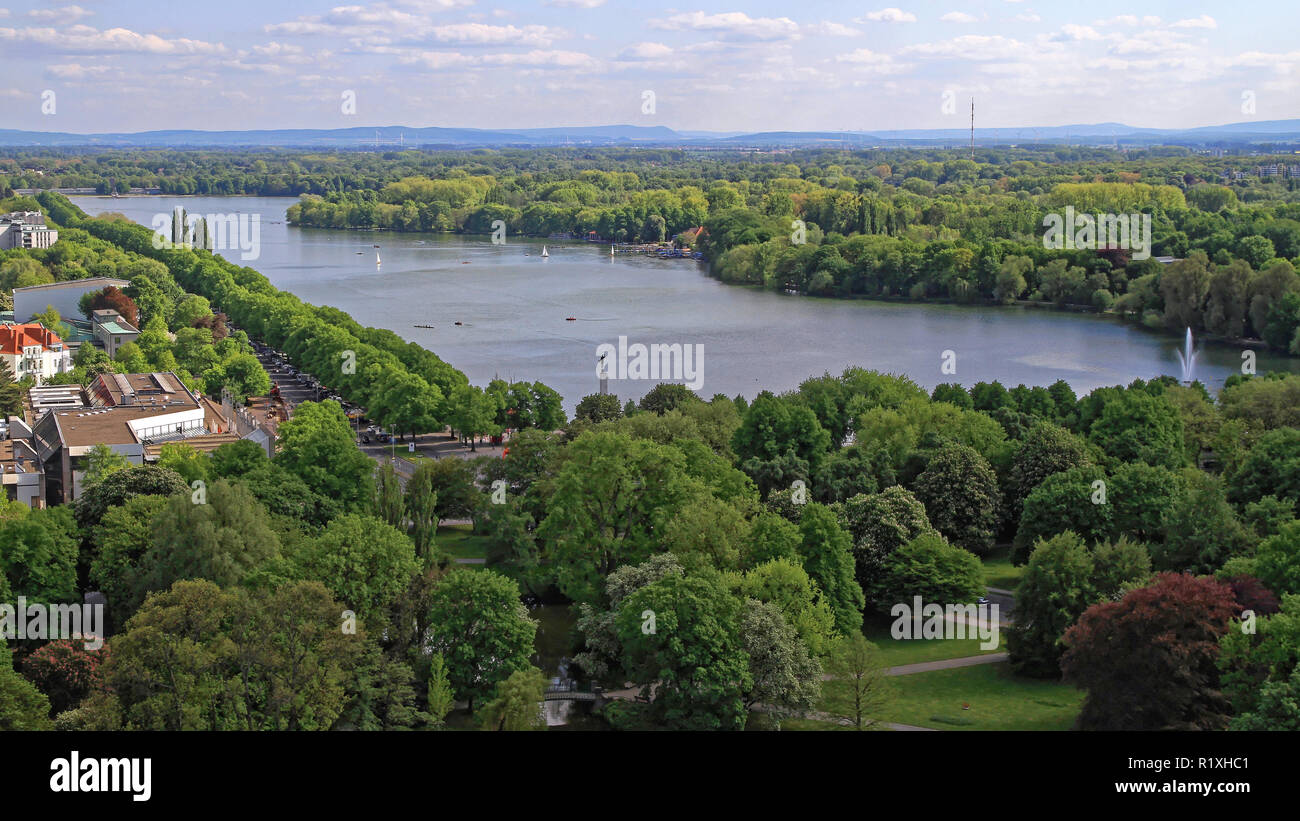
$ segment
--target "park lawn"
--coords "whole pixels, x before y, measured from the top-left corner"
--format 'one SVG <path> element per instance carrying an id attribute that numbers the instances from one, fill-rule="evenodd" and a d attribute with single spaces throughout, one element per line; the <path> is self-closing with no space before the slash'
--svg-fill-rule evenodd
<path id="1" fill-rule="evenodd" d="M 1024 571 L 1024 566 L 1014 566 L 1010 558 L 1011 548 L 1007 546 L 999 546 L 983 559 L 986 586 L 1005 590 L 1014 591 Z"/>
<path id="2" fill-rule="evenodd" d="M 1085 693 L 1067 684 L 1013 676 L 1008 663 L 997 663 L 908 675 L 889 678 L 897 697 L 878 714 L 885 721 L 944 730 L 1071 730 L 1080 709 Z M 962 710 L 963 702 L 971 705 L 969 710 Z"/>
<path id="3" fill-rule="evenodd" d="M 894 639 L 890 632 L 890 621 L 874 623 L 870 621 L 863 629 L 864 636 L 879 648 L 881 663 L 887 667 L 973 656 L 1005 650 L 1006 627 L 999 629 L 999 648 L 985 650 L 980 647 L 981 642 L 978 638 L 956 639 Z"/>
<path id="4" fill-rule="evenodd" d="M 473 533 L 472 525 L 468 524 L 440 525 L 436 533 L 435 542 L 438 548 L 454 558 L 485 558 L 489 542 L 488 537 Z"/>

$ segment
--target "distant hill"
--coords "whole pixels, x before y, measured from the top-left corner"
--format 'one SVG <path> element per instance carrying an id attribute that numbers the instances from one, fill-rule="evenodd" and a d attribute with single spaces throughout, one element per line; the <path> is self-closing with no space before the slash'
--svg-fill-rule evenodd
<path id="1" fill-rule="evenodd" d="M 0 146 L 219 147 L 383 148 L 437 146 L 470 148 L 477 147 L 593 145 L 635 145 L 717 147 L 861 147 L 949 146 L 966 144 L 971 138 L 969 129 L 909 129 L 866 132 L 770 131 L 757 133 L 678 131 L 662 126 L 622 125 L 511 129 L 383 126 L 334 129 L 288 129 L 233 131 L 162 130 L 133 133 L 78 134 L 0 129 Z M 977 145 L 1044 143 L 1086 145 L 1244 145 L 1256 143 L 1300 144 L 1300 119 L 1234 123 L 1185 129 L 1136 128 L 1119 123 L 1106 123 L 1040 127 L 976 128 L 974 135 Z"/>

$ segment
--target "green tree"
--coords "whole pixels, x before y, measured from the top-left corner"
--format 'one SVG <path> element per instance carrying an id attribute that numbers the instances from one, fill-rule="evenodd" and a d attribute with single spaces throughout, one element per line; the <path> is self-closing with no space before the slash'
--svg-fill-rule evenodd
<path id="1" fill-rule="evenodd" d="M 991 548 L 998 515 L 998 486 L 996 476 L 986 460 L 974 448 L 955 443 L 949 443 L 941 447 L 915 482 L 914 490 L 918 499 L 925 505 L 929 520 L 936 529 L 954 543 L 978 555 L 986 554 Z"/>
<path id="2" fill-rule="evenodd" d="M 879 720 L 878 716 L 893 699 L 894 693 L 887 675 L 887 668 L 876 646 L 867 640 L 861 633 L 855 632 L 840 639 L 833 648 L 825 668 L 830 680 L 824 686 L 823 709 L 833 714 L 847 717 L 857 731 L 869 729 Z"/>
<path id="3" fill-rule="evenodd" d="M 14 670 L 11 652 L 4 640 L 0 637 L 0 731 L 29 731 L 54 729 L 49 718 L 50 706 L 49 699 L 33 685 Z"/>
<path id="4" fill-rule="evenodd" d="M 428 713 L 434 726 L 441 727 L 445 724 L 446 716 L 454 709 L 455 697 L 448 676 L 446 663 L 441 653 L 430 653 L 429 677 L 427 687 L 427 703 Z"/>
<path id="5" fill-rule="evenodd" d="M 940 534 L 922 534 L 893 552 L 884 560 L 879 580 L 872 590 L 871 607 L 885 614 L 897 603 L 910 603 L 915 595 L 932 602 L 962 604 L 973 602 L 984 594 L 983 567 L 978 558 L 961 548 L 950 544 Z"/>
<path id="6" fill-rule="evenodd" d="M 436 584 L 430 597 L 426 620 L 429 625 L 422 640 L 427 652 L 439 652 L 446 661 L 448 679 L 457 697 L 468 701 L 470 712 L 474 711 L 474 702 L 485 698 L 512 673 L 529 668 L 537 626 L 520 600 L 517 582 L 490 570 L 458 569 L 451 571 Z"/>
<path id="7" fill-rule="evenodd" d="M 411 539 L 381 520 L 372 517 L 347 514 L 332 520 L 321 534 L 301 547 L 294 558 L 307 578 L 319 581 L 341 602 L 353 610 L 363 620 L 379 616 L 387 606 L 406 590 L 419 569 Z"/>
<path id="8" fill-rule="evenodd" d="M 511 731 L 546 730 L 546 723 L 543 707 L 546 679 L 542 671 L 532 667 L 514 672 L 497 686 L 496 697 L 483 707 L 481 718 L 485 729 Z"/>
<path id="9" fill-rule="evenodd" d="M 292 418 L 281 423 L 278 428 L 280 449 L 275 461 L 303 480 L 312 490 L 339 501 L 345 510 L 362 511 L 368 507 L 373 496 L 372 484 L 373 462 L 356 447 L 351 426 L 338 403 L 327 401 L 319 403 L 305 402 L 298 406 Z"/>
<path id="10" fill-rule="evenodd" d="M 817 503 L 808 503 L 805 508 L 799 527 L 802 538 L 803 567 L 824 593 L 835 616 L 836 629 L 844 634 L 860 631 L 862 624 L 862 614 L 866 603 L 862 589 L 855 578 L 855 567 L 850 536 L 840 526 L 833 511 Z"/>
<path id="11" fill-rule="evenodd" d="M 658 533 L 683 505 L 689 494 L 683 455 L 678 449 L 614 433 L 589 431 L 566 447 L 564 463 L 555 478 L 547 516 L 538 528 L 538 537 L 547 547 L 560 590 L 575 601 L 594 602 L 601 597 L 602 579 L 621 565 L 640 563 L 658 548 Z"/>
<path id="12" fill-rule="evenodd" d="M 719 729 L 741 730 L 745 724 L 743 695 L 752 685 L 748 660 L 741 634 L 742 602 L 713 577 L 668 575 L 627 595 L 615 617 L 617 636 L 623 650 L 625 667 L 634 680 L 641 683 L 644 696 L 654 695 L 649 710 L 661 727 L 684 730 Z"/>
<path id="13" fill-rule="evenodd" d="M 822 668 L 820 663 L 810 655 L 796 630 L 787 623 L 779 606 L 747 598 L 741 620 L 740 632 L 743 646 L 748 657 L 751 686 L 742 696 L 747 710 L 759 705 L 778 723 L 785 717 L 813 709 L 820 696 Z"/>

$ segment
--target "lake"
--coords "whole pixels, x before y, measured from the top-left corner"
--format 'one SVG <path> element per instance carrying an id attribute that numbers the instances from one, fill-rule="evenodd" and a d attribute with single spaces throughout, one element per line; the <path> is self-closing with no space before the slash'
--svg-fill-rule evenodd
<path id="1" fill-rule="evenodd" d="M 906 375 L 928 389 L 941 382 L 1046 385 L 1063 378 L 1081 395 L 1097 387 L 1182 373 L 1177 354 L 1183 338 L 1159 334 L 1101 316 L 1016 307 L 968 306 L 812 298 L 725 284 L 709 275 L 705 263 L 634 256 L 609 257 L 608 245 L 513 238 L 494 246 L 489 237 L 302 229 L 285 224 L 285 211 L 296 199 L 273 197 L 75 197 L 69 198 L 90 215 L 116 211 L 147 226 L 179 204 L 193 214 L 260 214 L 260 256 L 244 262 L 238 249 L 222 255 L 261 271 L 275 286 L 309 302 L 343 309 L 364 325 L 388 329 L 431 350 L 482 386 L 495 377 L 544 382 L 563 394 L 569 413 L 583 396 L 597 391 L 597 347 L 603 344 L 680 344 L 702 352 L 701 395 L 755 396 L 760 390 L 787 391 L 809 377 L 857 366 Z M 1211 343 L 1198 352 L 1195 376 L 1214 392 L 1242 366 L 1241 349 Z M 623 400 L 643 397 L 655 381 L 613 379 L 609 389 Z M 1259 351 L 1257 369 L 1300 372 L 1300 361 Z M 941 372 L 944 351 L 955 353 L 956 375 Z M 379 244 L 383 263 L 376 266 L 374 245 Z"/>

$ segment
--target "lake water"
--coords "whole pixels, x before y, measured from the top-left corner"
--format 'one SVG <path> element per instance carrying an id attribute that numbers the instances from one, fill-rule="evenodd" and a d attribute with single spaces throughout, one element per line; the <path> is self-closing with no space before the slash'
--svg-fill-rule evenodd
<path id="1" fill-rule="evenodd" d="M 1046 385 L 1063 378 L 1081 395 L 1097 387 L 1182 373 L 1177 354 L 1183 338 L 1154 333 L 1105 317 L 1024 308 L 895 303 L 802 297 L 725 284 L 709 276 L 704 263 L 633 256 L 610 257 L 607 245 L 508 238 L 506 245 L 492 245 L 487 237 L 305 229 L 288 226 L 283 219 L 294 198 L 234 197 L 77 197 L 70 199 L 92 216 L 114 210 L 146 225 L 180 204 L 193 214 L 260 214 L 260 257 L 243 262 L 237 249 L 222 255 L 263 272 L 275 286 L 310 302 L 344 309 L 363 325 L 386 328 L 431 350 L 482 386 L 495 377 L 544 382 L 562 394 L 569 412 L 584 395 L 597 392 L 597 347 L 603 343 L 699 345 L 703 353 L 701 395 L 755 396 L 760 390 L 785 391 L 811 376 L 855 366 L 905 374 L 928 389 L 941 382 Z M 1242 366 L 1240 348 L 1208 344 L 1198 352 L 1195 375 L 1213 391 Z M 655 383 L 647 380 L 610 380 L 610 391 L 624 400 L 641 398 Z M 1257 369 L 1300 372 L 1300 361 L 1260 352 Z M 956 376 L 941 373 L 944 350 L 956 353 Z M 375 266 L 375 243 L 381 246 L 382 265 Z M 544 243 L 551 256 L 539 257 Z"/>

